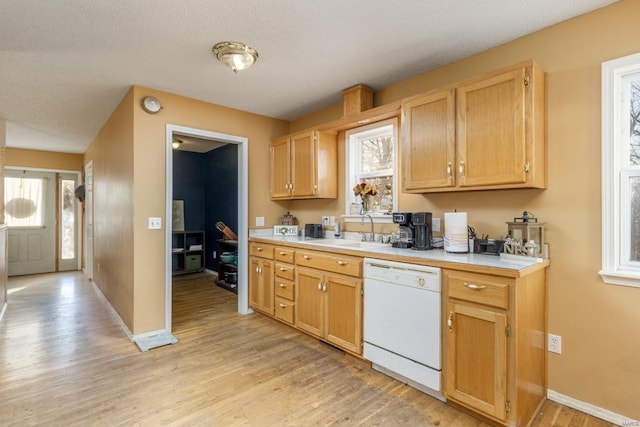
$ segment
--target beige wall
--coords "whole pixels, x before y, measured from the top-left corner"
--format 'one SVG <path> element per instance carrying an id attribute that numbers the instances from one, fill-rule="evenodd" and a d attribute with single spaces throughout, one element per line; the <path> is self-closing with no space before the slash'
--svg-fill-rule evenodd
<path id="1" fill-rule="evenodd" d="M 6 166 L 42 169 L 73 171 L 83 171 L 83 154 L 51 152 L 52 151 L 22 149 L 6 147 Z"/>
<path id="2" fill-rule="evenodd" d="M 117 312 L 130 331 L 134 331 L 134 284 L 133 273 L 134 267 L 133 178 L 134 167 L 133 152 L 133 90 L 130 90 L 86 151 L 84 162 L 93 161 L 93 222 L 94 226 L 93 239 L 94 244 L 93 277 L 95 283 Z"/>
<path id="3" fill-rule="evenodd" d="M 640 0 L 624 0 L 610 6 L 378 91 L 375 97 L 377 106 L 531 58 L 535 59 L 547 73 L 547 128 L 549 185 L 547 190 L 515 190 L 424 195 L 401 195 L 399 201 L 401 210 L 427 210 L 442 218 L 443 212 L 455 209 L 469 212 L 469 222 L 480 232 L 488 233 L 495 237 L 506 234 L 506 222 L 528 209 L 546 223 L 546 236 L 551 245 L 552 263 L 549 272 L 548 322 L 550 332 L 561 335 L 563 340 L 562 355 L 549 354 L 549 389 L 635 419 L 640 419 L 640 371 L 638 360 L 640 347 L 640 289 L 603 284 L 598 275 L 601 264 L 601 249 L 600 66 L 603 61 L 640 51 L 639 26 Z M 291 124 L 292 130 L 307 127 L 340 117 L 341 111 L 333 107 Z M 335 214 L 339 214 L 342 204 L 336 204 Z"/>
<path id="4" fill-rule="evenodd" d="M 87 151 L 85 161 L 94 160 L 95 244 L 94 275 L 98 284 L 133 334 L 139 334 L 164 328 L 165 280 L 165 251 L 164 230 L 147 230 L 147 218 L 151 216 L 162 217 L 165 227 L 168 222 L 165 217 L 166 125 L 171 124 L 249 138 L 249 209 L 250 225 L 255 223 L 254 216 L 264 216 L 267 224 L 274 223 L 284 212 L 282 206 L 270 201 L 268 173 L 269 141 L 288 132 L 288 123 L 246 112 L 231 109 L 146 88 L 134 86 Z M 157 96 L 164 108 L 157 114 L 147 114 L 140 108 L 140 100 L 149 95 Z"/>

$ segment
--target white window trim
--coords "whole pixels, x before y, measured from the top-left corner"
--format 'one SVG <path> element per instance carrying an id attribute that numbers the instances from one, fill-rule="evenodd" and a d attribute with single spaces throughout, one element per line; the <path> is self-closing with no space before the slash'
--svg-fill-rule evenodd
<path id="1" fill-rule="evenodd" d="M 351 159 L 349 141 L 351 134 L 367 132 L 367 130 L 381 127 L 389 125 L 393 125 L 394 153 L 393 208 L 393 212 L 398 210 L 399 179 L 398 160 L 398 149 L 399 145 L 398 138 L 398 118 L 392 118 L 349 130 L 345 134 L 345 201 L 344 212 L 350 212 L 352 186 L 348 175 L 350 171 L 349 167 Z M 370 215 L 374 223 L 393 223 L 392 219 L 392 215 L 377 214 L 375 215 Z M 366 215 L 357 215 L 345 214 L 340 216 L 344 222 L 361 222 L 365 219 Z"/>
<path id="2" fill-rule="evenodd" d="M 635 268 L 624 265 L 621 252 L 621 232 L 623 217 L 621 209 L 622 164 L 621 166 L 622 152 L 621 133 L 617 131 L 623 124 L 621 115 L 623 112 L 620 97 L 622 90 L 622 80 L 629 74 L 640 72 L 640 53 L 602 63 L 602 205 L 602 268 L 599 273 L 603 281 L 608 284 L 636 287 L 640 287 L 640 270 Z"/>

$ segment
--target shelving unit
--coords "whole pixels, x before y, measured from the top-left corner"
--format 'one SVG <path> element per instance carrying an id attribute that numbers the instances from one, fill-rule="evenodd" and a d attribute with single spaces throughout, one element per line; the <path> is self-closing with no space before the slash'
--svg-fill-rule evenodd
<path id="1" fill-rule="evenodd" d="M 172 275 L 177 275 L 195 273 L 204 271 L 205 238 L 203 231 L 174 231 L 172 234 Z"/>
<path id="2" fill-rule="evenodd" d="M 237 278 L 238 266 L 232 263 L 226 263 L 222 262 L 221 257 L 222 252 L 237 252 L 238 240 L 217 239 L 217 247 L 216 256 L 218 268 L 218 276 L 217 285 L 232 292 L 237 294 Z M 225 273 L 236 273 L 236 283 L 231 283 L 226 280 Z"/>

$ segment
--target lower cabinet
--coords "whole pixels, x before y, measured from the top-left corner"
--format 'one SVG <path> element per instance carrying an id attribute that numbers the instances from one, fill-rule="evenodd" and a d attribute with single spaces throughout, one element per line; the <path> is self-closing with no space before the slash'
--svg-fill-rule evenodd
<path id="1" fill-rule="evenodd" d="M 251 257 L 249 261 L 249 306 L 254 309 L 268 315 L 274 316 L 274 290 L 273 261 L 255 257 Z"/>
<path id="2" fill-rule="evenodd" d="M 457 403 L 499 424 L 507 426 L 528 426 L 546 398 L 546 270 L 542 269 L 525 277 L 506 277 L 462 271 L 443 270 L 444 310 L 443 334 L 444 358 L 444 393 L 449 401 Z"/>
<path id="3" fill-rule="evenodd" d="M 293 264 L 295 251 L 289 248 L 275 247 L 274 256 L 276 260 L 274 276 L 275 284 L 274 289 L 275 297 L 274 316 L 278 319 L 293 326 L 295 325 L 295 287 L 294 276 L 295 267 Z"/>
<path id="4" fill-rule="evenodd" d="M 447 370 L 446 391 L 449 398 L 454 399 L 495 418 L 502 420 L 506 418 L 507 349 L 506 334 L 507 316 L 503 313 L 462 304 L 450 303 L 447 308 L 451 321 L 456 323 L 449 328 L 447 343 Z"/>
<path id="5" fill-rule="evenodd" d="M 296 307 L 298 328 L 325 340 L 330 343 L 356 354 L 362 354 L 362 280 L 358 278 L 319 271 L 313 269 L 297 267 L 296 272 L 296 282 L 298 297 Z"/>

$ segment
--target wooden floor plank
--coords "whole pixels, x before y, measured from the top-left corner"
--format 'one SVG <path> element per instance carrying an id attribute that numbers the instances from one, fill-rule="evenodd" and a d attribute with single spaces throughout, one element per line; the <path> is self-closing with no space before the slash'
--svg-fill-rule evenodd
<path id="1" fill-rule="evenodd" d="M 8 308 L 0 328 L 0 426 L 146 426 L 169 425 L 200 426 L 279 426 L 338 425 L 393 426 L 399 425 L 487 427 L 484 423 L 404 384 L 373 370 L 362 362 L 287 326 L 259 314 L 241 315 L 237 313 L 237 295 L 215 286 L 212 276 L 200 274 L 188 275 L 174 279 L 172 331 L 180 343 L 143 352 L 128 340 L 81 272 L 10 277 Z M 547 401 L 533 426 L 607 426 L 611 424 Z"/>

